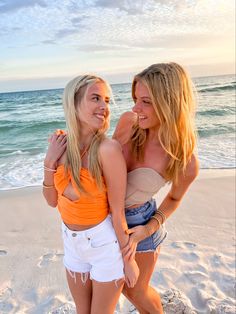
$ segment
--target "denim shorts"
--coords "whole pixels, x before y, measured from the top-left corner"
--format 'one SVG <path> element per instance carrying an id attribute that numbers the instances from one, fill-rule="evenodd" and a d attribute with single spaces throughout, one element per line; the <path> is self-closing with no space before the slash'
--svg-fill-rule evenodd
<path id="1" fill-rule="evenodd" d="M 64 260 L 63 258 L 64 265 L 70 274 L 75 273 L 88 274 L 90 278 L 100 282 L 108 282 L 120 279 L 124 277 L 123 267 L 124 267 L 122 256 L 119 245 L 112 223 L 110 214 L 106 219 L 94 227 L 83 231 L 76 231 L 70 230 L 62 221 L 62 233 L 64 248 Z"/>
<path id="2" fill-rule="evenodd" d="M 130 209 L 126 209 L 126 213 L 125 213 L 128 226 L 129 229 L 138 225 L 146 225 L 150 219 L 155 213 L 156 209 L 156 203 L 154 199 L 151 199 L 151 200 L 138 207 Z M 157 248 L 163 241 L 166 237 L 167 236 L 167 232 L 165 228 L 165 227 L 164 223 L 156 232 L 149 237 L 146 238 L 138 243 L 137 247 L 137 251 L 140 252 L 155 251 Z"/>

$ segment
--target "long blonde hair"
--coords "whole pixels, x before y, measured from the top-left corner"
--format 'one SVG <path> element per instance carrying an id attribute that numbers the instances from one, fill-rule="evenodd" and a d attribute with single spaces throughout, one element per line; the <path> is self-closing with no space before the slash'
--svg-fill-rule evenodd
<path id="1" fill-rule="evenodd" d="M 135 100 L 135 88 L 138 81 L 145 85 L 148 89 L 153 107 L 160 122 L 160 126 L 158 130 L 158 138 L 162 147 L 166 152 L 170 158 L 165 174 L 168 181 L 178 183 L 178 175 L 180 171 L 184 172 L 188 163 L 190 160 L 196 144 L 196 137 L 194 121 L 195 109 L 195 100 L 193 92 L 193 85 L 186 71 L 178 64 L 172 62 L 168 63 L 153 64 L 135 76 L 132 85 L 132 95 Z M 136 123 L 133 128 L 131 139 L 132 145 L 132 152 L 136 160 L 142 160 L 144 155 L 145 144 L 147 136 L 148 130 L 141 129 Z"/>
<path id="2" fill-rule="evenodd" d="M 82 165 L 80 150 L 80 137 L 81 125 L 79 119 L 79 113 L 76 109 L 78 105 L 85 101 L 86 95 L 89 87 L 98 82 L 103 82 L 111 93 L 111 89 L 107 82 L 101 78 L 94 75 L 85 75 L 76 77 L 69 82 L 64 89 L 63 98 L 63 105 L 66 123 L 67 133 L 67 144 L 65 168 L 68 176 L 68 170 L 70 170 L 73 178 L 80 193 L 86 193 L 80 181 L 80 173 Z M 104 140 L 106 132 L 109 126 L 109 116 L 108 116 L 102 128 L 95 132 L 88 151 L 88 168 L 93 178 L 95 178 L 97 184 L 100 189 L 103 189 L 102 171 L 98 156 L 98 150 L 100 143 Z"/>

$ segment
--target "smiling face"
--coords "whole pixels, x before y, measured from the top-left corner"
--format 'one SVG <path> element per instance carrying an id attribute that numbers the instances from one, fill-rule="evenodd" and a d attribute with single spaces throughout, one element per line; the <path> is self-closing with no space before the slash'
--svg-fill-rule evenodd
<path id="1" fill-rule="evenodd" d="M 135 83 L 134 98 L 135 105 L 131 110 L 137 114 L 139 127 L 143 129 L 156 129 L 160 126 L 159 120 L 153 106 L 151 98 L 148 89 L 142 82 L 138 81 Z"/>
<path id="2" fill-rule="evenodd" d="M 87 87 L 85 91 L 85 95 L 80 102 L 78 101 L 76 105 L 76 109 L 78 113 L 78 117 L 83 126 L 87 126 L 94 131 L 104 128 L 108 125 L 109 119 L 109 109 L 110 93 L 105 83 L 101 82 L 96 82 L 91 85 Z"/>

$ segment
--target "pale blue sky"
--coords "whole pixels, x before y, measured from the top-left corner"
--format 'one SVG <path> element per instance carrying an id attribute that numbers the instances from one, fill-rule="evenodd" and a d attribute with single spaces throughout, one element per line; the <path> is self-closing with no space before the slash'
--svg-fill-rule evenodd
<path id="1" fill-rule="evenodd" d="M 235 48 L 234 36 L 235 16 L 235 0 L 114 0 L 1 0 L 0 7 L 0 38 L 1 42 L 0 57 L 0 92 L 6 91 L 40 89 L 63 87 L 70 78 L 86 72 L 91 72 L 104 76 L 112 83 L 129 82 L 134 73 L 153 63 L 171 61 L 175 61 L 184 65 L 190 72 L 192 76 L 200 76 L 233 73 Z"/>

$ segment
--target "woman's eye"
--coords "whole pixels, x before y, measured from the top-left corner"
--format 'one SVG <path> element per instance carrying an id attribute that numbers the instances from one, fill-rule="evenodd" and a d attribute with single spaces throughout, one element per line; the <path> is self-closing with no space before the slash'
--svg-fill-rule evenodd
<path id="1" fill-rule="evenodd" d="M 99 99 L 99 97 L 98 96 L 94 96 L 93 99 L 94 101 L 98 101 Z"/>
<path id="2" fill-rule="evenodd" d="M 143 102 L 146 106 L 147 105 L 151 104 L 151 102 L 143 100 Z"/>

